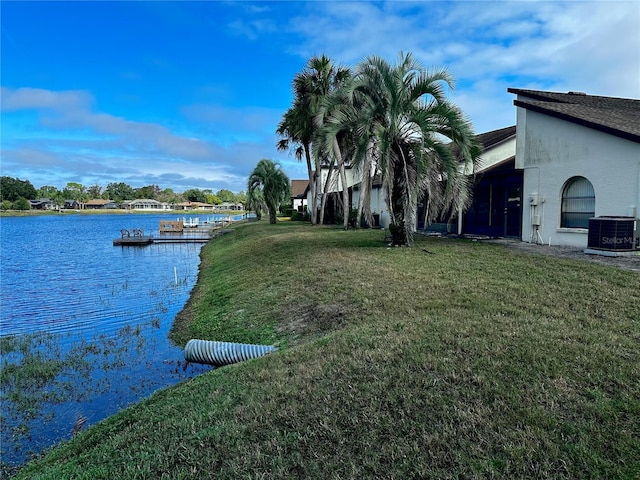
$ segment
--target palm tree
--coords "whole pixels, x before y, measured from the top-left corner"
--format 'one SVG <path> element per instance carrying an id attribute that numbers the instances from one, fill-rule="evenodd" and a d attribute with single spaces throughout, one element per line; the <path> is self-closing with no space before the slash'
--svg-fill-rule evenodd
<path id="1" fill-rule="evenodd" d="M 264 201 L 263 193 L 261 189 L 255 189 L 246 197 L 245 206 L 247 210 L 255 212 L 257 220 L 261 220 L 262 216 L 262 211 L 266 209 L 266 205 Z"/>
<path id="2" fill-rule="evenodd" d="M 247 185 L 247 197 L 250 205 L 256 205 L 261 199 L 269 212 L 270 223 L 275 225 L 277 211 L 280 204 L 287 200 L 290 195 L 290 182 L 288 177 L 281 168 L 279 164 L 267 159 L 259 160 L 259 162 L 251 173 Z"/>
<path id="3" fill-rule="evenodd" d="M 277 144 L 278 150 L 282 151 L 293 148 L 295 156 L 300 162 L 304 156 L 306 161 L 309 181 L 309 186 L 311 197 L 310 214 L 312 226 L 317 223 L 317 206 L 316 183 L 315 174 L 311 158 L 311 141 L 313 133 L 312 119 L 308 102 L 309 99 L 302 85 L 298 85 L 294 82 L 295 97 L 293 106 L 286 111 L 276 130 L 277 135 L 282 137 Z"/>
<path id="4" fill-rule="evenodd" d="M 430 206 L 430 215 L 436 215 L 459 204 L 464 206 L 467 200 L 464 172 L 475 166 L 479 152 L 472 126 L 457 106 L 448 101 L 443 87 L 453 88 L 453 80 L 446 70 L 428 72 L 409 54 L 401 55 L 397 65 L 392 66 L 379 57 L 370 57 L 358 66 L 354 79 L 344 90 L 345 106 L 334 110 L 333 119 L 324 123 L 332 126 L 330 133 L 334 135 L 340 131 L 353 131 L 358 139 L 354 163 L 361 165 L 373 160 L 381 176 L 391 220 L 390 228 L 394 245 L 412 245 L 417 201 L 424 198 Z M 362 178 L 368 178 L 368 169 Z"/>
<path id="5" fill-rule="evenodd" d="M 298 73 L 293 79 L 294 101 L 292 106 L 285 114 L 277 129 L 277 134 L 282 137 L 277 146 L 281 151 L 293 147 L 295 151 L 296 158 L 300 159 L 304 156 L 306 160 L 310 184 L 311 202 L 311 213 L 312 223 L 317 223 L 318 198 L 321 187 L 321 168 L 326 157 L 315 152 L 312 165 L 312 151 L 317 133 L 317 126 L 314 122 L 322 101 L 334 91 L 338 89 L 352 75 L 348 68 L 336 67 L 326 55 L 310 58 L 302 72 Z"/>

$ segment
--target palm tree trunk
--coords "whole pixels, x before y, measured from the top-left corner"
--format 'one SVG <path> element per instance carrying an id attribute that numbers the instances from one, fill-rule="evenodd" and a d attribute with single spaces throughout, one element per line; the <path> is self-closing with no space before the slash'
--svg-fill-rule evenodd
<path id="1" fill-rule="evenodd" d="M 359 201 L 356 222 L 356 229 L 361 225 L 363 213 L 364 213 L 366 222 L 370 227 L 372 222 L 371 219 L 370 203 L 371 183 L 372 183 L 371 176 L 371 158 L 368 151 L 366 152 L 364 164 L 362 170 Z"/>
<path id="2" fill-rule="evenodd" d="M 339 172 L 342 184 L 342 192 L 343 214 L 343 229 L 346 230 L 348 229 L 349 217 L 349 196 L 345 168 L 337 138 L 334 138 L 333 142 L 333 146 L 334 154 L 337 160 Z"/>
<path id="3" fill-rule="evenodd" d="M 327 198 L 329 185 L 331 180 L 331 176 L 333 169 L 334 164 L 332 160 L 329 166 L 326 182 L 325 182 L 322 194 L 320 214 L 320 221 L 319 219 L 320 224 L 324 224 L 324 217 L 326 205 L 326 200 Z"/>
<path id="4" fill-rule="evenodd" d="M 311 197 L 310 214 L 312 226 L 317 224 L 317 198 L 316 193 L 317 189 L 316 180 L 312 166 L 310 152 L 308 146 L 305 145 L 304 149 L 306 160 L 308 172 L 309 184 L 309 189 Z"/>

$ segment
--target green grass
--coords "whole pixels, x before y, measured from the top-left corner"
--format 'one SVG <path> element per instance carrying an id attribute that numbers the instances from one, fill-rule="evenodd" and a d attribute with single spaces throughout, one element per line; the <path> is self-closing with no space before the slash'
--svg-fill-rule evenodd
<path id="1" fill-rule="evenodd" d="M 267 478 L 639 478 L 640 472 L 640 274 L 611 267 L 517 252 L 500 245 L 436 238 L 418 238 L 413 249 L 385 247 L 382 231 L 345 231 L 284 222 L 271 227 L 263 221 L 242 225 L 203 248 L 200 278 L 191 300 L 176 322 L 172 337 L 181 344 L 192 338 L 280 344 L 281 350 L 263 358 L 225 367 L 162 391 L 94 427 L 22 469 L 17 478 Z"/>

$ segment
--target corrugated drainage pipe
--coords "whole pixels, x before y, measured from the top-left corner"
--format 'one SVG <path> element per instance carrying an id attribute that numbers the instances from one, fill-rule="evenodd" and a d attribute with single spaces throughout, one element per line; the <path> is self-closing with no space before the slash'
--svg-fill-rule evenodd
<path id="1" fill-rule="evenodd" d="M 186 344 L 184 351 L 185 360 L 189 362 L 200 363 L 218 366 L 222 366 L 240 362 L 250 359 L 257 358 L 276 350 L 276 347 L 267 345 L 259 345 L 192 339 Z"/>

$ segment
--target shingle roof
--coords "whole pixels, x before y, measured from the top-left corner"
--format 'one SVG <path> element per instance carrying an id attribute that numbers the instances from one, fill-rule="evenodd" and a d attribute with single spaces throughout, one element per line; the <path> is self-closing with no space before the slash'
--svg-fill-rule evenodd
<path id="1" fill-rule="evenodd" d="M 507 127 L 479 134 L 476 137 L 482 146 L 483 150 L 486 150 L 516 135 L 516 125 Z"/>
<path id="2" fill-rule="evenodd" d="M 309 182 L 308 180 L 291 180 L 291 197 L 300 198 L 304 197 L 308 186 Z"/>
<path id="3" fill-rule="evenodd" d="M 579 92 L 560 93 L 521 89 L 509 88 L 508 92 L 516 94 L 518 98 L 513 102 L 515 106 L 545 114 L 636 142 L 640 142 L 640 100 L 611 97 L 595 96 Z"/>

